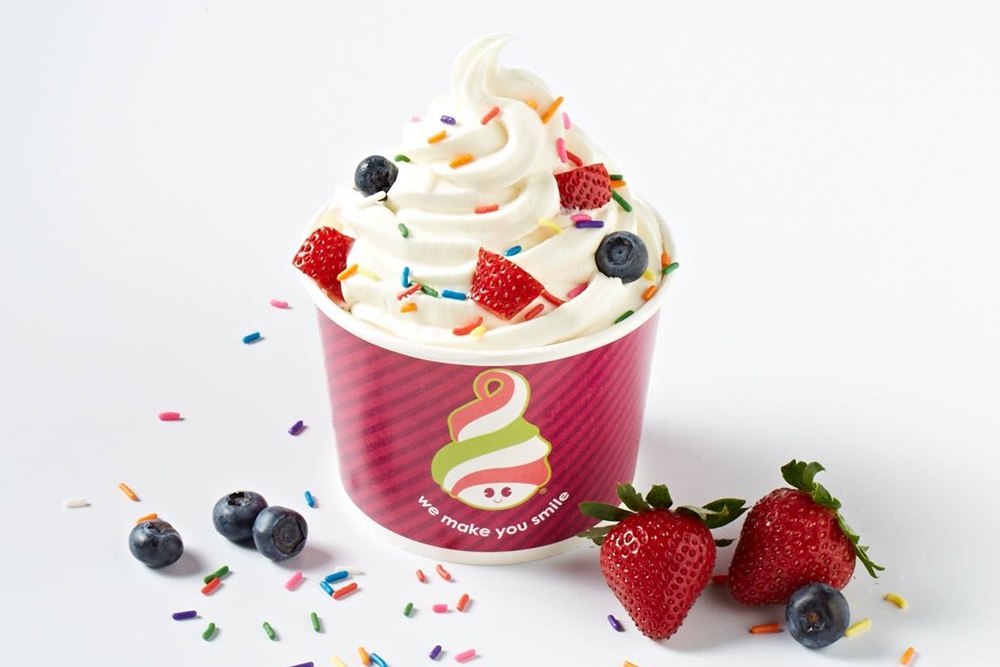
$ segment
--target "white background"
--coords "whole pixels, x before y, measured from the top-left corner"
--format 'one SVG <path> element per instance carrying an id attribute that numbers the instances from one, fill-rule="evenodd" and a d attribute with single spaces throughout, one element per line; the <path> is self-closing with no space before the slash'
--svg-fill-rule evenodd
<path id="1" fill-rule="evenodd" d="M 358 645 L 378 653 L 393 667 L 423 664 L 435 643 L 446 647 L 441 663 L 474 646 L 479 665 L 767 665 L 892 664 L 912 644 L 919 665 L 992 665 L 997 611 L 996 447 L 1000 441 L 997 264 L 1000 253 L 1000 49 L 992 3 L 541 3 L 126 2 L 4 2 L 0 7 L 0 472 L 3 659 L 54 665 L 329 665 L 333 655 L 359 666 Z M 517 36 L 501 56 L 505 66 L 529 68 L 566 99 L 564 109 L 622 168 L 635 192 L 665 213 L 682 263 L 662 316 L 636 485 L 666 482 L 680 504 L 735 494 L 753 501 L 781 483 L 778 468 L 791 458 L 822 461 L 824 481 L 886 572 L 875 582 L 861 571 L 845 590 L 856 618 L 871 617 L 872 630 L 813 653 L 783 635 L 751 636 L 749 626 L 780 619 L 781 608 L 742 608 L 717 587 L 706 590 L 675 637 L 657 644 L 636 631 L 600 577 L 595 546 L 522 566 L 451 566 L 454 582 L 416 583 L 415 568 L 433 573 L 434 562 L 385 545 L 349 510 L 339 487 L 315 318 L 291 261 L 308 220 L 362 157 L 395 144 L 402 124 L 447 88 L 452 59 L 472 39 L 501 30 Z M 271 502 L 304 510 L 311 526 L 309 548 L 295 562 L 277 565 L 226 542 L 211 529 L 214 500 L 236 488 L 257 489 Z M 134 518 L 155 510 L 181 530 L 188 555 L 168 571 L 150 571 L 129 556 L 126 537 Z M 358 565 L 362 592 L 338 602 L 323 599 L 315 581 L 340 563 Z M 234 571 L 211 599 L 200 595 L 201 576 L 225 563 Z M 433 614 L 432 603 L 454 603 L 464 591 L 474 599 L 467 613 Z M 308 577 L 294 594 L 282 584 L 298 568 Z M 170 612 L 197 608 L 199 619 L 174 623 Z M 910 600 L 904 612 L 881 599 L 888 591 Z M 115 487 L 123 480 L 142 497 L 132 504 Z M 163 409 L 183 412 L 183 423 L 159 423 Z M 626 632 L 615 634 L 605 619 L 610 612 L 625 622 Z M 67 511 L 63 499 L 85 497 L 91 506 Z M 210 620 L 221 630 L 211 643 L 199 636 Z M 281 639 L 270 643 L 259 626 L 268 619 Z M 298 418 L 308 427 L 297 439 L 285 432 Z M 311 631 L 309 611 L 323 617 L 324 633 Z M 240 338 L 256 329 L 265 339 L 249 347 Z M 312 511 L 301 500 L 306 488 L 319 499 Z M 267 305 L 271 297 L 291 302 L 288 312 Z"/>

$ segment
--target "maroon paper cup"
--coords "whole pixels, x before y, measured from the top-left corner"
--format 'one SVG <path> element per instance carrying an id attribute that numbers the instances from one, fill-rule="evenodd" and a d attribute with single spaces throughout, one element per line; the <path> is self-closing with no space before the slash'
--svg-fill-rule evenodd
<path id="1" fill-rule="evenodd" d="M 468 352 L 414 345 L 351 316 L 329 301 L 308 278 L 305 285 L 317 305 L 341 479 L 347 496 L 387 540 L 411 552 L 451 562 L 490 564 L 519 562 L 551 556 L 586 542 L 576 534 L 598 523 L 577 509 L 582 500 L 618 504 L 616 485 L 634 478 L 662 289 L 631 317 L 591 336 L 528 350 Z"/>

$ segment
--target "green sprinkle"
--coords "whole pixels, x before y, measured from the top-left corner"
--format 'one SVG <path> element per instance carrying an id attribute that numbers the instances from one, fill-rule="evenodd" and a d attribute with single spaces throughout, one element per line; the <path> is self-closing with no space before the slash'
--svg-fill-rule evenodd
<path id="1" fill-rule="evenodd" d="M 627 212 L 632 212 L 632 206 L 622 197 L 616 191 L 612 190 L 612 196 L 617 203 Z"/>
<path id="2" fill-rule="evenodd" d="M 214 635 L 216 630 L 216 626 L 214 622 L 211 622 L 207 627 L 202 634 L 203 639 L 207 641 L 211 639 Z"/>
<path id="3" fill-rule="evenodd" d="M 412 602 L 408 602 L 405 607 L 403 612 L 405 616 L 409 617 L 413 609 L 413 604 Z"/>
<path id="4" fill-rule="evenodd" d="M 275 632 L 269 623 L 265 621 L 262 626 L 270 640 L 275 641 L 276 639 L 276 634 Z"/>
<path id="5" fill-rule="evenodd" d="M 229 572 L 229 566 L 223 566 L 213 573 L 205 576 L 203 579 L 204 583 L 207 584 L 214 578 L 221 578 Z"/>
<path id="6" fill-rule="evenodd" d="M 312 612 L 310 615 L 311 621 L 313 628 L 316 632 L 320 632 L 321 630 L 319 618 L 316 612 Z"/>
<path id="7" fill-rule="evenodd" d="M 673 262 L 662 269 L 662 275 L 667 275 L 680 266 L 677 262 Z"/>
<path id="8" fill-rule="evenodd" d="M 399 223 L 398 228 L 403 238 L 407 238 L 409 236 L 409 232 L 407 226 L 403 223 Z"/>
<path id="9" fill-rule="evenodd" d="M 619 181 L 624 180 L 622 175 L 620 174 L 610 174 L 608 178 L 612 181 Z"/>
<path id="10" fill-rule="evenodd" d="M 429 295 L 433 297 L 438 297 L 439 293 L 431 287 L 425 285 L 421 285 L 420 290 L 424 293 Z"/>
<path id="11" fill-rule="evenodd" d="M 409 157 L 404 154 L 400 154 L 395 156 L 394 161 L 397 162 L 405 162 L 409 163 L 411 161 Z"/>
<path id="12" fill-rule="evenodd" d="M 616 324 L 621 322 L 626 319 L 635 312 L 632 310 L 627 310 L 617 318 L 614 322 Z"/>

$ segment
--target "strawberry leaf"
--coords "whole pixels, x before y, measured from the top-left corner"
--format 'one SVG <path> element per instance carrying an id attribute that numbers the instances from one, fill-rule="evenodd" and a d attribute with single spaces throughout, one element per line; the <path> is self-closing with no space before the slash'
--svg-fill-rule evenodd
<path id="1" fill-rule="evenodd" d="M 652 486 L 646 496 L 646 500 L 652 508 L 667 510 L 672 506 L 672 499 L 666 485 L 659 484 Z"/>
<path id="2" fill-rule="evenodd" d="M 605 525 L 588 529 L 577 534 L 577 537 L 579 537 L 592 540 L 596 545 L 600 546 L 602 545 L 607 534 L 613 526 L 609 525 Z"/>
<path id="3" fill-rule="evenodd" d="M 617 493 L 623 504 L 630 510 L 636 512 L 647 511 L 651 508 L 647 503 L 631 484 L 624 483 L 617 486 Z"/>
<path id="4" fill-rule="evenodd" d="M 717 539 L 714 541 L 716 546 L 720 548 L 730 546 L 735 540 L 731 538 L 724 538 L 720 539 Z"/>
<path id="5" fill-rule="evenodd" d="M 626 509 L 604 503 L 596 502 L 582 502 L 579 505 L 580 512 L 589 517 L 604 521 L 609 521 L 616 522 L 621 521 L 634 514 Z"/>
<path id="6" fill-rule="evenodd" d="M 707 528 L 714 529 L 729 524 L 749 509 L 745 506 L 745 499 L 723 498 L 709 503 L 702 507 L 692 506 L 680 506 L 677 511 L 683 511 L 698 517 Z"/>

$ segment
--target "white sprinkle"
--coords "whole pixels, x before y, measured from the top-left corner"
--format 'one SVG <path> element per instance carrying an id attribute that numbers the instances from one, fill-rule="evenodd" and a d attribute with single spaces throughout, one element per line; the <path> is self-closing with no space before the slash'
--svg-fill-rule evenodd
<path id="1" fill-rule="evenodd" d="M 340 570 L 347 571 L 351 575 L 360 575 L 365 574 L 361 568 L 354 566 L 341 566 L 336 568 L 335 568 L 334 572 Z"/>
<path id="2" fill-rule="evenodd" d="M 359 204 L 358 208 L 365 208 L 379 202 L 383 201 L 387 197 L 387 193 L 384 191 L 380 191 L 364 198 Z"/>
<path id="3" fill-rule="evenodd" d="M 81 498 L 75 498 L 73 499 L 67 499 L 63 501 L 63 507 L 72 509 L 73 508 L 80 508 L 89 506 L 89 502 L 85 499 Z"/>

